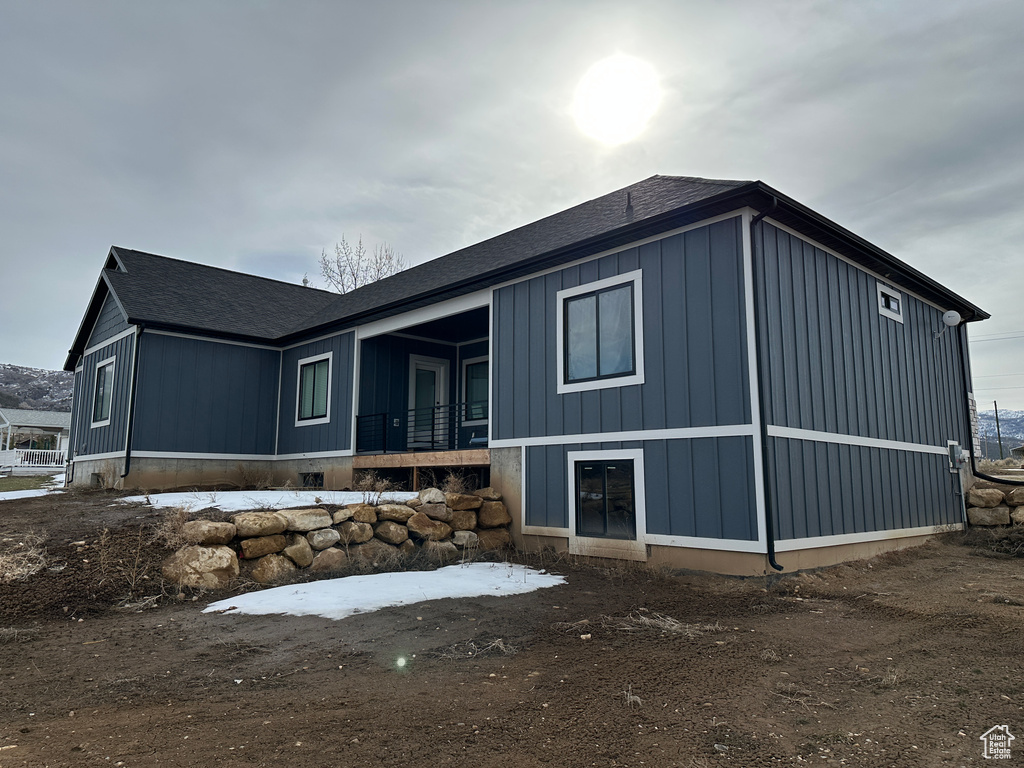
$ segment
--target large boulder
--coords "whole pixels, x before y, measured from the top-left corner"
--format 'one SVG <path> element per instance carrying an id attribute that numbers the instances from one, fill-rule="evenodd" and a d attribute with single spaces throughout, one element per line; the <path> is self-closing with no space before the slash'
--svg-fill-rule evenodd
<path id="1" fill-rule="evenodd" d="M 998 489 L 988 488 L 971 488 L 968 493 L 968 504 L 970 507 L 983 508 L 993 508 L 998 506 L 1004 502 L 1004 493 Z"/>
<path id="2" fill-rule="evenodd" d="M 448 523 L 454 531 L 471 531 L 477 527 L 477 512 L 473 510 L 453 510 L 452 514 L 452 518 Z"/>
<path id="3" fill-rule="evenodd" d="M 260 584 L 270 584 L 282 582 L 293 576 L 297 570 L 296 566 L 289 558 L 276 554 L 270 554 L 258 560 L 251 574 L 252 578 Z"/>
<path id="4" fill-rule="evenodd" d="M 1006 503 L 1010 506 L 1024 506 L 1024 487 L 1015 487 L 1005 495 Z"/>
<path id="5" fill-rule="evenodd" d="M 489 486 L 484 488 L 473 491 L 472 495 L 477 496 L 486 501 L 499 501 L 503 498 L 498 491 L 492 487 Z"/>
<path id="6" fill-rule="evenodd" d="M 322 508 L 308 508 L 306 509 L 281 510 L 277 513 L 287 520 L 287 531 L 306 532 L 329 527 L 333 524 L 332 515 Z"/>
<path id="7" fill-rule="evenodd" d="M 478 509 L 484 500 L 479 496 L 467 494 L 447 493 L 445 496 L 447 506 L 456 511 Z"/>
<path id="8" fill-rule="evenodd" d="M 239 574 L 239 565 L 237 555 L 231 548 L 224 546 L 206 546 L 192 545 L 183 547 L 167 558 L 162 565 L 162 573 L 165 579 L 180 586 L 207 589 L 217 589 L 225 587 Z"/>
<path id="9" fill-rule="evenodd" d="M 442 521 L 432 519 L 422 512 L 416 512 L 407 522 L 406 526 L 411 536 L 421 539 L 437 541 L 446 539 L 451 535 L 452 531 L 451 527 Z"/>
<path id="10" fill-rule="evenodd" d="M 483 550 L 497 550 L 511 547 L 512 543 L 511 537 L 507 529 L 503 528 L 493 528 L 475 531 L 478 537 L 478 546 Z"/>
<path id="11" fill-rule="evenodd" d="M 319 551 L 329 548 L 341 540 L 341 536 L 339 532 L 331 527 L 307 532 L 306 537 L 312 549 Z"/>
<path id="12" fill-rule="evenodd" d="M 352 510 L 352 519 L 358 522 L 367 523 L 371 524 L 377 522 L 378 516 L 376 508 L 372 505 L 366 504 L 358 504 L 349 506 Z"/>
<path id="13" fill-rule="evenodd" d="M 353 507 L 344 507 L 334 512 L 332 518 L 334 525 L 339 525 L 348 520 L 352 519 L 355 511 Z"/>
<path id="14" fill-rule="evenodd" d="M 246 559 L 256 559 L 271 554 L 281 552 L 287 545 L 287 541 L 284 535 L 278 534 L 268 536 L 263 536 L 241 540 L 241 549 L 242 557 Z"/>
<path id="15" fill-rule="evenodd" d="M 320 573 L 334 572 L 342 570 L 347 566 L 349 561 L 348 556 L 345 551 L 337 548 L 331 548 L 318 552 L 314 558 L 310 567 L 310 571 Z"/>
<path id="16" fill-rule="evenodd" d="M 314 556 L 314 551 L 306 537 L 300 534 L 293 534 L 288 537 L 288 544 L 281 553 L 286 556 L 294 562 L 298 567 L 307 567 L 313 562 Z"/>
<path id="17" fill-rule="evenodd" d="M 417 512 L 425 514 L 433 519 L 448 523 L 452 518 L 453 511 L 443 503 L 425 503 L 418 508 Z"/>
<path id="18" fill-rule="evenodd" d="M 375 529 L 375 537 L 391 545 L 399 545 L 409 538 L 408 530 L 405 526 L 393 521 L 388 520 L 378 524 Z"/>
<path id="19" fill-rule="evenodd" d="M 1024 524 L 1024 505 L 1017 507 L 1013 509 L 1010 516 L 1013 523 L 1016 524 Z"/>
<path id="20" fill-rule="evenodd" d="M 215 522 L 207 520 L 188 521 L 183 525 L 182 536 L 188 543 L 203 545 L 221 545 L 229 543 L 235 536 L 236 528 L 231 522 Z"/>
<path id="21" fill-rule="evenodd" d="M 398 562 L 402 558 L 402 554 L 398 547 L 390 545 L 378 539 L 374 538 L 365 543 L 352 548 L 351 552 L 353 556 L 360 556 L 365 560 L 375 565 L 387 565 Z"/>
<path id="22" fill-rule="evenodd" d="M 377 516 L 379 520 L 386 521 L 392 521 L 403 524 L 414 514 L 415 510 L 408 506 L 397 504 L 385 504 L 377 507 Z"/>
<path id="23" fill-rule="evenodd" d="M 419 500 L 424 504 L 445 504 L 446 498 L 443 492 L 436 488 L 428 488 L 420 491 L 418 495 Z"/>
<path id="24" fill-rule="evenodd" d="M 968 519 L 970 524 L 976 526 L 985 526 L 1006 525 L 1010 523 L 1010 511 L 1008 507 L 1004 506 L 999 506 L 995 507 L 972 507 L 967 509 Z"/>
<path id="25" fill-rule="evenodd" d="M 479 528 L 494 528 L 508 525 L 511 521 L 511 517 L 503 503 L 499 501 L 487 501 L 482 504 L 477 514 Z"/>
<path id="26" fill-rule="evenodd" d="M 471 530 L 457 530 L 453 535 L 453 541 L 454 545 L 460 548 L 473 548 L 478 546 L 479 542 L 478 535 Z"/>
<path id="27" fill-rule="evenodd" d="M 455 544 L 450 541 L 426 541 L 423 545 L 423 550 L 426 555 L 435 561 L 444 562 L 454 560 L 459 557 L 459 551 Z"/>
<path id="28" fill-rule="evenodd" d="M 407 538 L 406 540 L 401 543 L 398 547 L 399 550 L 403 555 L 410 556 L 415 553 L 416 547 L 412 539 Z"/>
<path id="29" fill-rule="evenodd" d="M 286 518 L 275 512 L 243 512 L 232 517 L 231 521 L 236 527 L 236 535 L 241 538 L 246 538 L 272 535 L 282 533 L 286 530 L 288 524 Z"/>
<path id="30" fill-rule="evenodd" d="M 374 532 L 372 526 L 366 523 L 349 520 L 341 524 L 337 529 L 340 536 L 340 541 L 344 544 L 360 544 L 373 538 Z"/>

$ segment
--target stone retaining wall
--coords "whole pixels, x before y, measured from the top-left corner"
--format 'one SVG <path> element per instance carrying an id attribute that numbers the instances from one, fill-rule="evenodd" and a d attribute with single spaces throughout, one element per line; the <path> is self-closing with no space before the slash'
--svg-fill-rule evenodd
<path id="1" fill-rule="evenodd" d="M 343 507 L 327 506 L 290 510 L 245 512 L 232 516 L 230 523 L 201 520 L 186 522 L 183 533 L 190 543 L 177 551 L 163 563 L 163 576 L 171 582 L 184 586 L 213 589 L 224 587 L 241 572 L 240 561 L 255 581 L 266 584 L 286 581 L 303 569 L 322 574 L 343 570 L 356 557 L 375 564 L 400 561 L 420 549 L 439 561 L 457 558 L 467 550 L 495 550 L 511 546 L 510 515 L 499 494 L 492 488 L 479 489 L 471 494 L 452 494 L 432 488 L 421 491 L 418 497 L 402 503 L 352 504 Z"/>
<path id="2" fill-rule="evenodd" d="M 973 526 L 988 526 L 1016 524 L 1024 524 L 1024 487 L 998 486 L 994 483 L 980 481 L 968 491 L 967 504 L 968 523 Z"/>

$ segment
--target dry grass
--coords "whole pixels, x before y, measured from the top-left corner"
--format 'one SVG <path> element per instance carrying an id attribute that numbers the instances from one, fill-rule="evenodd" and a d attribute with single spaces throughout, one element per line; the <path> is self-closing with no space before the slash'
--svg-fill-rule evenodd
<path id="1" fill-rule="evenodd" d="M 439 489 L 446 493 L 461 494 L 468 494 L 473 488 L 471 485 L 472 482 L 464 473 L 456 471 L 449 471 Z"/>
<path id="2" fill-rule="evenodd" d="M 451 660 L 457 660 L 487 656 L 511 656 L 518 652 L 518 648 L 498 638 L 488 643 L 478 644 L 473 641 L 469 641 L 453 645 L 437 653 L 440 658 Z"/>
<path id="3" fill-rule="evenodd" d="M 1024 526 L 1015 525 L 1011 527 L 990 527 L 976 526 L 966 529 L 960 538 L 960 543 L 967 546 L 1014 557 L 1024 557 Z"/>
<path id="4" fill-rule="evenodd" d="M 44 539 L 37 534 L 30 532 L 16 539 L 4 539 L 0 544 L 4 548 L 0 549 L 0 583 L 7 584 L 19 581 L 24 581 L 47 567 L 48 559 L 46 551 L 43 545 Z"/>
<path id="5" fill-rule="evenodd" d="M 0 628 L 0 645 L 14 643 L 26 642 L 39 635 L 40 630 L 29 628 L 20 628 L 8 627 L 6 628 Z"/>
<path id="6" fill-rule="evenodd" d="M 389 479 L 381 476 L 371 469 L 361 473 L 353 485 L 354 490 L 362 493 L 364 503 L 376 506 L 381 503 L 386 493 L 396 490 L 393 482 Z"/>
<path id="7" fill-rule="evenodd" d="M 781 656 L 774 650 L 769 648 L 765 648 L 759 654 L 759 658 L 763 661 L 771 663 L 777 663 L 782 660 Z"/>
<path id="8" fill-rule="evenodd" d="M 638 609 L 625 616 L 619 617 L 603 616 L 601 621 L 604 628 L 625 632 L 655 631 L 665 634 L 670 634 L 693 639 L 701 637 L 705 634 L 722 631 L 723 627 L 718 623 L 689 624 L 681 622 L 669 616 L 656 612 L 643 609 Z"/>
<path id="9" fill-rule="evenodd" d="M 160 520 L 152 530 L 152 540 L 170 549 L 177 549 L 190 543 L 184 534 L 184 525 L 189 521 L 190 513 L 186 507 L 171 507 L 166 510 Z"/>
<path id="10" fill-rule="evenodd" d="M 242 490 L 265 490 L 270 489 L 273 485 L 273 474 L 269 469 L 257 467 L 247 463 L 239 462 L 236 466 L 239 476 L 240 483 L 238 487 Z"/>

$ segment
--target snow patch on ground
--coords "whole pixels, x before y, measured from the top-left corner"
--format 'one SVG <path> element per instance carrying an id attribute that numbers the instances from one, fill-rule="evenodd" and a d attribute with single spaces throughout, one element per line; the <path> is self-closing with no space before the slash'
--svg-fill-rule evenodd
<path id="1" fill-rule="evenodd" d="M 203 612 L 261 615 L 265 614 L 316 615 L 336 620 L 393 606 L 409 605 L 426 601 L 447 598 L 515 595 L 565 583 L 564 577 L 518 565 L 503 563 L 470 563 L 450 566 L 427 572 L 401 572 L 354 576 L 279 587 L 245 594 L 212 603 Z"/>
<path id="2" fill-rule="evenodd" d="M 213 507 L 228 512 L 262 509 L 278 509 L 325 504 L 343 505 L 363 502 L 366 496 L 360 492 L 296 490 L 292 491 L 227 491 L 168 493 L 123 497 L 119 502 L 148 504 L 155 508 L 183 507 L 190 510 L 197 510 Z M 387 492 L 386 498 L 401 502 L 417 497 L 417 493 L 403 492 Z"/>
<path id="3" fill-rule="evenodd" d="M 0 501 L 15 500 L 29 498 L 46 495 L 50 493 L 55 492 L 60 489 L 45 488 L 39 489 L 0 492 Z"/>

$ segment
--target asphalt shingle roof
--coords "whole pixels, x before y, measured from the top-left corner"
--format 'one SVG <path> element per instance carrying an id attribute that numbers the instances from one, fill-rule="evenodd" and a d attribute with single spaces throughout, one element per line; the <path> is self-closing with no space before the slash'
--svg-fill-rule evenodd
<path id="1" fill-rule="evenodd" d="M 6 422 L 19 427 L 54 428 L 69 429 L 71 421 L 71 412 L 64 412 L 7 408 L 0 408 L 0 414 Z"/>

